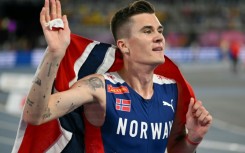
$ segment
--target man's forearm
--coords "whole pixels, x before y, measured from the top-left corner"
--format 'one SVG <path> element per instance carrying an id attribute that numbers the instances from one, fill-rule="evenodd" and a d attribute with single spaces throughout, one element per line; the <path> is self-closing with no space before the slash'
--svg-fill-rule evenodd
<path id="1" fill-rule="evenodd" d="M 47 48 L 42 62 L 38 68 L 36 74 L 35 74 L 33 82 L 28 95 L 26 99 L 26 101 L 23 113 L 23 119 L 27 122 L 33 124 L 40 124 L 41 121 L 45 119 L 50 117 L 51 115 L 50 108 L 48 107 L 48 103 L 50 95 L 51 95 L 51 91 L 54 79 L 55 79 L 60 62 L 62 58 L 56 57 L 54 57 L 52 53 L 49 52 L 48 48 Z"/>

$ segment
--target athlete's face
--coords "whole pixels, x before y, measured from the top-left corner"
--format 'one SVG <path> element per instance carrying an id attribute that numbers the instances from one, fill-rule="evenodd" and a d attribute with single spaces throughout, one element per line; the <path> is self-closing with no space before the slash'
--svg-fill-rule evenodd
<path id="1" fill-rule="evenodd" d="M 143 64 L 155 65 L 162 64 L 164 61 L 164 54 L 165 40 L 162 33 L 163 32 L 163 28 L 159 21 L 155 15 L 156 14 L 149 14 L 145 13 L 143 14 L 136 15 L 132 17 L 131 18 L 132 22 L 129 30 L 130 34 L 128 38 L 126 39 L 126 43 L 129 54 L 128 58 L 129 58 L 135 62 Z"/>

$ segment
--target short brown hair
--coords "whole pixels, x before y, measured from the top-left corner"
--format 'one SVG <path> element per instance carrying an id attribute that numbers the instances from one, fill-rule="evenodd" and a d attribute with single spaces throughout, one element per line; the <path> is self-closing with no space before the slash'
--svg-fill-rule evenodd
<path id="1" fill-rule="evenodd" d="M 113 36 L 116 42 L 123 34 L 121 33 L 120 35 L 119 29 L 123 27 L 125 24 L 129 22 L 130 17 L 131 17 L 138 14 L 147 13 L 151 14 L 155 13 L 155 9 L 152 4 L 144 0 L 139 0 L 130 4 L 126 7 L 122 9 L 121 9 L 117 12 L 115 14 L 112 18 L 110 26 Z"/>

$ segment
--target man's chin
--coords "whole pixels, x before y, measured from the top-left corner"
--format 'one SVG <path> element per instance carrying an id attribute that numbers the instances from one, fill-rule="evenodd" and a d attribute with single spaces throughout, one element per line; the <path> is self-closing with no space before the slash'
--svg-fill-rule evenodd
<path id="1" fill-rule="evenodd" d="M 164 64 L 165 60 L 165 58 L 161 59 L 163 60 L 159 60 L 155 62 L 155 65 L 158 66 L 162 64 Z"/>
<path id="2" fill-rule="evenodd" d="M 165 62 L 165 58 L 164 57 L 158 61 L 158 63 L 159 65 L 164 63 Z"/>

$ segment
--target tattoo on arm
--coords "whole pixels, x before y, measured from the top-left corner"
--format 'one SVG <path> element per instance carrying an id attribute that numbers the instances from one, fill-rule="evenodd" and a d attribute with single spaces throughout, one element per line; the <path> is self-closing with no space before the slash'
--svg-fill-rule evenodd
<path id="1" fill-rule="evenodd" d="M 47 107 L 44 114 L 43 115 L 43 119 L 49 118 L 52 114 L 51 115 L 50 108 Z"/>
<path id="2" fill-rule="evenodd" d="M 52 63 L 50 63 L 51 64 L 48 63 L 46 63 L 50 65 L 49 66 L 48 72 L 47 76 L 49 77 L 51 72 Z"/>
<path id="3" fill-rule="evenodd" d="M 33 106 L 34 102 L 29 99 L 28 98 L 26 102 L 31 108 Z"/>
<path id="4" fill-rule="evenodd" d="M 92 77 L 88 79 L 88 84 L 91 89 L 95 91 L 97 87 L 98 88 L 103 88 L 104 86 L 103 82 L 100 78 L 96 77 Z"/>
<path id="5" fill-rule="evenodd" d="M 34 81 L 34 83 L 40 86 L 41 86 L 41 79 L 37 77 L 36 77 Z"/>

